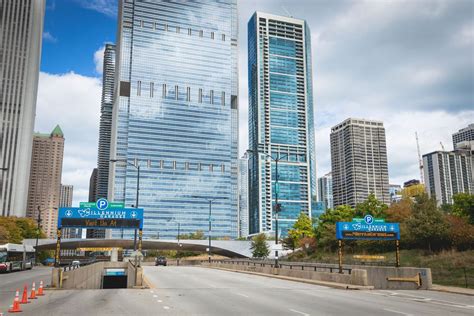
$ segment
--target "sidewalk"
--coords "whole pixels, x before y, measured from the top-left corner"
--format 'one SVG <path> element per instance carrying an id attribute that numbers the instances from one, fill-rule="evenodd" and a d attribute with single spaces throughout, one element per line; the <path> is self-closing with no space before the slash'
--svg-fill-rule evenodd
<path id="1" fill-rule="evenodd" d="M 448 286 L 439 285 L 433 284 L 432 288 L 428 289 L 430 290 L 443 292 L 456 294 L 460 294 L 465 295 L 474 296 L 474 289 L 465 288 Z"/>

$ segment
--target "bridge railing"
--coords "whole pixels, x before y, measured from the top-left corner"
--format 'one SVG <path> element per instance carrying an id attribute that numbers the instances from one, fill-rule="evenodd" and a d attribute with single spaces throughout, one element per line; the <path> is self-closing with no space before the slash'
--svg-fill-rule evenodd
<path id="1" fill-rule="evenodd" d="M 339 269 L 338 265 L 314 263 L 292 262 L 284 261 L 280 261 L 278 264 L 279 268 L 286 269 L 296 269 L 304 271 L 324 272 L 335 273 L 339 273 Z M 228 264 L 265 267 L 269 267 L 273 268 L 275 264 L 274 260 L 270 260 L 266 259 L 262 260 L 236 259 L 222 259 L 220 260 L 211 260 L 211 263 Z M 341 271 L 345 274 L 352 274 L 352 268 L 348 267 L 343 267 Z M 201 263 L 206 263 L 206 260 L 202 260 Z"/>

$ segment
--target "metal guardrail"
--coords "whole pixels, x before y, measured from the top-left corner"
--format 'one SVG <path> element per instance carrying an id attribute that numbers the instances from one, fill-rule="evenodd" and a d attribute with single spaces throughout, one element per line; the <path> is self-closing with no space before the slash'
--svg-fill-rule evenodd
<path id="1" fill-rule="evenodd" d="M 336 265 L 331 265 L 315 263 L 305 263 L 297 262 L 279 261 L 279 268 L 290 269 L 298 269 L 303 271 L 326 272 L 335 273 L 339 273 L 339 267 Z M 223 260 L 211 260 L 211 263 L 231 264 L 253 266 L 266 267 L 268 266 L 272 268 L 275 266 L 274 261 L 266 260 L 247 260 L 243 259 L 238 260 L 227 259 Z M 352 274 L 352 268 L 343 267 L 342 269 L 343 273 L 348 274 Z M 201 260 L 201 263 L 205 263 L 209 261 L 206 260 Z"/>

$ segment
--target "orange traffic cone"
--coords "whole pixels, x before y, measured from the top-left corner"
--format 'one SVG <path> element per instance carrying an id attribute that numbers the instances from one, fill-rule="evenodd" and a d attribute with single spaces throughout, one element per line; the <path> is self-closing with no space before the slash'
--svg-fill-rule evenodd
<path id="1" fill-rule="evenodd" d="M 40 281 L 40 285 L 38 291 L 37 296 L 44 296 L 43 289 L 43 281 Z"/>
<path id="2" fill-rule="evenodd" d="M 22 297 L 22 301 L 21 299 L 20 304 L 26 304 L 31 302 L 29 301 L 28 300 L 27 285 L 26 286 L 25 284 L 23 293 Z"/>
<path id="3" fill-rule="evenodd" d="M 20 308 L 19 294 L 19 290 L 17 288 L 15 297 L 13 303 L 13 304 L 9 310 L 7 311 L 10 313 L 22 312 L 22 310 Z"/>
<path id="4" fill-rule="evenodd" d="M 29 299 L 37 299 L 35 289 L 35 282 L 33 282 L 32 287 L 31 293 Z"/>

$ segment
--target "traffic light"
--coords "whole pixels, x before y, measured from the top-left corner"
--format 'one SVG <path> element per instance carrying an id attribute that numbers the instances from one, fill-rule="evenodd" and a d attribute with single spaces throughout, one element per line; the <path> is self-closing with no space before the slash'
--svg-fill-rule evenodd
<path id="1" fill-rule="evenodd" d="M 281 204 L 279 203 L 277 204 L 275 204 L 274 207 L 274 211 L 277 213 L 281 211 Z"/>

